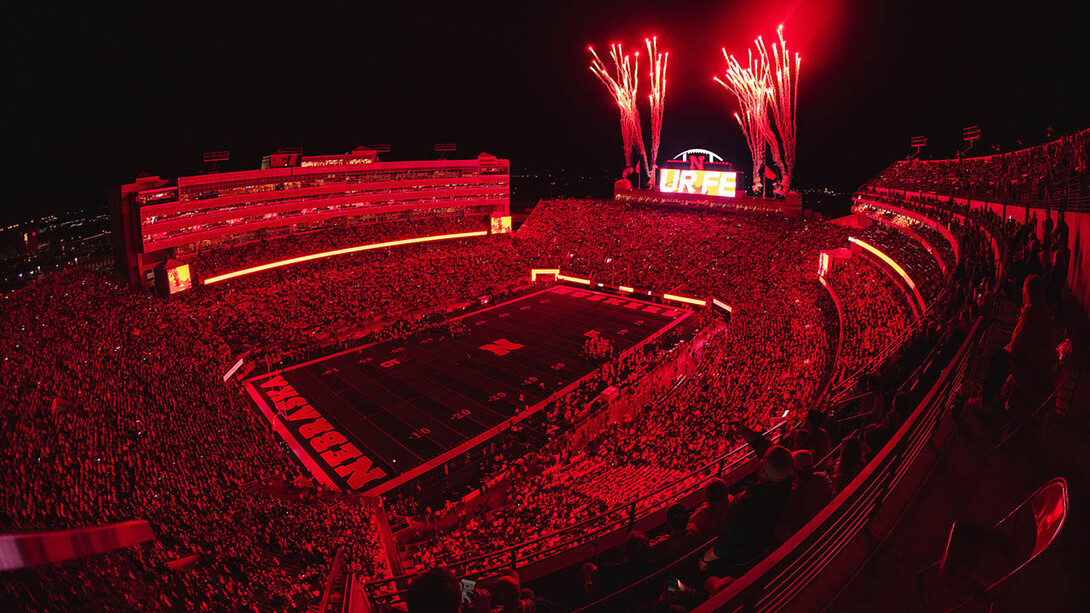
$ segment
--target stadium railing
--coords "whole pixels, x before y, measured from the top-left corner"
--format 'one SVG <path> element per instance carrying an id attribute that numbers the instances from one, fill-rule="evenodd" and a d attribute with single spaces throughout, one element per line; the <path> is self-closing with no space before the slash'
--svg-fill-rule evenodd
<path id="1" fill-rule="evenodd" d="M 865 508 L 870 510 L 864 517 L 873 517 L 873 509 L 882 502 L 873 496 L 876 490 L 883 501 L 901 478 L 908 464 L 916 457 L 913 453 L 919 446 L 912 447 L 905 436 L 908 431 L 918 438 L 932 431 L 945 413 L 923 410 L 924 404 L 931 400 L 933 410 L 939 401 L 949 401 L 952 397 L 949 393 L 941 398 L 936 392 L 945 381 L 947 386 L 942 388 L 948 392 L 956 391 L 966 372 L 969 352 L 980 335 L 976 333 L 978 324 L 974 324 L 973 329 L 959 348 L 959 352 L 942 371 L 931 391 L 898 433 L 906 442 L 901 454 L 892 453 L 890 449 L 898 439 L 896 435 L 871 464 L 889 459 L 885 473 L 867 467 L 861 474 L 871 474 L 875 480 L 883 479 L 878 490 L 871 487 L 868 491 L 858 478 L 844 491 L 870 495 L 875 504 Z M 577 609 L 578 613 L 590 613 L 600 611 L 652 611 L 666 588 L 666 581 L 691 574 L 696 561 L 712 543 L 712 539 L 678 560 L 661 568 L 623 589 Z M 822 512 L 818 517 L 838 515 L 835 507 L 840 503 L 843 513 L 855 513 L 854 517 L 858 516 L 858 505 L 851 494 L 844 494 Z M 700 611 L 723 610 L 733 611 L 750 609 L 743 605 L 699 609 Z M 819 467 L 830 461 L 839 451 L 839 444 L 817 463 Z M 924 364 L 933 366 L 940 357 L 933 351 Z M 916 376 L 915 372 L 903 385 L 908 386 Z M 775 610 L 785 603 L 780 602 L 767 610 Z M 891 480 L 889 470 L 900 471 Z M 803 531 L 813 527 L 808 524 Z M 796 540 L 789 539 L 788 544 Z"/>
<path id="2" fill-rule="evenodd" d="M 943 314 L 946 307 L 946 299 L 949 295 L 949 288 L 945 288 L 942 292 L 912 324 L 903 330 L 888 344 L 872 358 L 855 371 L 845 376 L 829 390 L 830 404 L 838 404 L 849 399 L 846 396 L 851 393 L 858 378 L 873 373 L 892 356 L 902 350 L 919 332 L 932 323 Z"/>
<path id="3" fill-rule="evenodd" d="M 702 547 L 674 563 L 658 570 L 647 577 L 622 590 L 579 609 L 580 613 L 596 611 L 617 610 L 639 611 L 652 609 L 656 598 L 664 589 L 663 581 L 675 575 L 677 571 L 703 553 L 706 547 Z M 890 456 L 889 449 L 912 421 L 920 415 L 921 408 L 935 393 L 943 379 L 954 369 L 957 373 L 957 384 L 945 388 L 948 393 L 955 390 L 966 373 L 969 351 L 979 338 L 980 319 L 978 319 L 960 348 L 958 353 L 941 374 L 939 380 L 906 423 L 891 440 L 876 459 Z M 856 376 L 871 372 L 913 340 L 925 321 L 936 318 L 945 306 L 949 291 L 948 286 L 917 321 L 917 325 L 906 330 L 877 357 L 842 383 L 850 383 Z M 935 344 L 921 363 L 903 382 L 899 389 L 912 388 L 928 370 L 934 367 L 939 357 L 941 344 Z M 828 466 L 839 453 L 840 443 L 814 465 L 819 469 Z M 742 606 L 728 606 L 721 609 L 733 611 L 753 609 L 747 603 Z M 830 515 L 839 498 L 817 517 Z M 891 485 L 887 482 L 881 491 L 884 501 L 888 496 Z M 942 415 L 932 412 L 931 429 Z M 853 482 L 846 491 L 859 489 L 858 483 Z M 898 464 L 899 468 L 898 481 L 903 474 L 905 467 Z M 784 603 L 780 603 L 768 610 L 775 610 Z M 881 502 L 876 502 L 869 508 L 874 509 Z M 853 420 L 862 416 L 854 415 L 847 420 Z M 854 399 L 839 400 L 839 402 L 849 402 Z M 842 393 L 851 391 L 850 385 Z M 707 610 L 721 610 L 719 606 Z M 908 457 L 903 454 L 892 458 Z M 835 293 L 828 287 L 835 300 Z M 949 393 L 944 399 L 950 401 Z M 808 524 L 799 534 L 808 529 Z M 921 427 L 928 424 L 921 422 Z M 787 542 L 794 542 L 794 537 Z M 860 473 L 866 473 L 869 468 Z"/>
<path id="4" fill-rule="evenodd" d="M 879 543 L 897 523 L 904 509 L 928 475 L 939 452 L 953 431 L 952 414 L 961 384 L 968 371 L 972 350 L 978 346 L 984 327 L 978 317 L 950 361 L 939 374 L 926 395 L 893 437 L 833 502 L 786 542 L 736 581 L 695 609 L 693 613 L 709 613 L 713 611 L 773 611 L 797 609 L 822 609 L 866 561 Z M 922 455 L 926 461 L 917 464 Z M 798 598 L 806 590 L 806 598 Z"/>

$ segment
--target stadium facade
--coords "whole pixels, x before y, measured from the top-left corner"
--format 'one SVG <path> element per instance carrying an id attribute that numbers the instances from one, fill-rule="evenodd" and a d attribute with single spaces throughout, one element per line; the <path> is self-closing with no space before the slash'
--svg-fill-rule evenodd
<path id="1" fill-rule="evenodd" d="M 121 275 L 135 286 L 151 287 L 156 267 L 161 268 L 172 260 L 210 248 L 339 225 L 374 222 L 378 217 L 470 214 L 510 216 L 510 162 L 482 152 L 476 159 L 382 162 L 374 150 L 359 148 L 342 155 L 308 156 L 278 153 L 264 157 L 261 169 L 196 175 L 171 180 L 147 175 L 111 190 L 110 202 L 117 265 Z"/>

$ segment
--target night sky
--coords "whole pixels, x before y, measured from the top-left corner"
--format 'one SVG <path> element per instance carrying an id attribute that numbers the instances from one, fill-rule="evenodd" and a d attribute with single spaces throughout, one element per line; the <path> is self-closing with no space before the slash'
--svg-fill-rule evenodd
<path id="1" fill-rule="evenodd" d="M 70 209 L 103 207 L 108 186 L 131 181 L 141 170 L 170 177 L 200 172 L 202 151 L 229 149 L 232 159 L 222 170 L 256 168 L 262 155 L 282 146 L 302 146 L 307 154 L 341 153 L 361 144 L 390 143 L 394 160 L 430 157 L 433 142 L 457 142 L 459 157 L 485 151 L 511 159 L 513 172 L 558 169 L 619 173 L 622 159 L 616 108 L 588 67 L 587 43 L 605 51 L 614 40 L 641 47 L 644 36 L 658 34 L 661 47 L 671 52 L 661 158 L 691 147 L 705 147 L 747 170 L 750 156 L 732 116 L 734 100 L 711 79 L 723 70 L 721 46 L 741 55 L 759 33 L 774 38 L 776 24 L 785 22 L 788 45 L 803 55 L 799 92 L 797 186 L 852 189 L 907 152 L 909 136 L 927 135 L 935 158 L 955 152 L 963 125 L 980 124 L 985 135 L 981 153 L 997 143 L 1004 149 L 1041 142 L 1050 126 L 1061 134 L 1090 125 L 1090 100 L 1084 66 L 1090 56 L 1086 23 L 1071 2 L 884 1 L 864 0 L 589 2 L 425 2 L 159 3 L 131 4 L 8 2 L 3 10 L 4 136 L 11 161 L 0 216 L 7 222 Z"/>

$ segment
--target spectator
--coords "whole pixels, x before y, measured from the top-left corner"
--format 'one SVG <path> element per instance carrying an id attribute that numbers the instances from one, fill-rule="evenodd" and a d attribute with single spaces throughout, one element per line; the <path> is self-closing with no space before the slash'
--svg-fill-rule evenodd
<path id="1" fill-rule="evenodd" d="M 795 482 L 785 507 L 778 530 L 781 540 L 786 540 L 822 510 L 833 498 L 832 486 L 824 473 L 814 471 L 814 455 L 808 450 L 799 450 L 792 453 L 795 473 Z"/>
<path id="2" fill-rule="evenodd" d="M 590 582 L 585 586 L 592 599 L 597 599 L 616 592 L 639 580 L 654 570 L 654 565 L 651 560 L 649 541 L 644 533 L 637 531 L 632 531 L 626 536 L 622 545 L 623 553 L 623 558 L 620 563 L 592 569 Z"/>
<path id="3" fill-rule="evenodd" d="M 825 416 L 821 411 L 814 409 L 807 411 L 805 422 L 805 428 L 810 432 L 813 445 L 811 449 L 816 462 L 823 459 L 831 452 L 832 448 L 829 432 L 824 428 Z"/>
<path id="4" fill-rule="evenodd" d="M 862 457 L 862 447 L 858 438 L 853 435 L 843 439 L 833 476 L 833 483 L 836 494 L 842 491 L 859 473 L 863 466 Z"/>
<path id="5" fill-rule="evenodd" d="M 787 448 L 777 445 L 771 445 L 766 438 L 743 425 L 737 424 L 747 442 L 762 458 L 759 469 L 757 482 L 732 501 L 719 537 L 712 548 L 702 557 L 702 568 L 716 562 L 713 574 L 729 574 L 744 571 L 774 544 L 774 530 L 791 492 L 793 469 L 793 458 Z"/>
<path id="6" fill-rule="evenodd" d="M 709 482 L 705 489 L 705 499 L 691 515 L 687 530 L 701 539 L 707 539 L 717 533 L 718 529 L 725 517 L 730 503 L 728 496 L 728 490 L 726 482 L 719 478 L 715 478 Z"/>
<path id="7" fill-rule="evenodd" d="M 461 605 L 461 589 L 458 581 L 450 570 L 443 568 L 435 568 L 418 575 L 410 584 L 406 597 L 409 613 L 458 613 Z"/>
<path id="8" fill-rule="evenodd" d="M 1025 280 L 1023 288 L 1023 306 L 1017 324 L 1007 348 L 1010 356 L 1011 374 L 1008 380 L 1009 393 L 1006 407 L 1013 419 L 1023 419 L 1033 412 L 1052 392 L 1056 358 L 1055 349 L 1057 342 L 1052 318 L 1044 304 L 1042 279 L 1036 275 L 1030 275 Z"/>
<path id="9" fill-rule="evenodd" d="M 690 512 L 681 504 L 673 504 L 666 511 L 668 533 L 665 537 L 654 544 L 651 551 L 653 561 L 660 565 L 668 564 L 690 553 L 697 543 L 693 533 L 688 532 Z"/>

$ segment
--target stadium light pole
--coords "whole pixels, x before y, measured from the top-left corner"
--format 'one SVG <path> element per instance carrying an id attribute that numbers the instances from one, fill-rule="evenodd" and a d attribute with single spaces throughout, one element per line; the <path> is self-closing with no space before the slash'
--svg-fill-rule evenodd
<path id="1" fill-rule="evenodd" d="M 915 152 L 909 155 L 908 160 L 918 159 L 920 155 L 921 150 L 927 146 L 927 139 L 923 136 L 915 136 L 910 139 L 910 146 L 914 148 Z"/>
<path id="2" fill-rule="evenodd" d="M 981 137 L 981 131 L 978 125 L 974 125 L 963 128 L 963 141 L 967 143 L 966 148 L 958 152 L 957 160 L 957 178 L 959 184 L 963 174 L 963 165 L 964 155 L 972 149 L 974 141 Z M 956 193 L 956 183 L 951 189 L 951 200 L 955 199 Z M 969 198 L 967 196 L 966 201 L 968 207 Z M 951 202 L 951 205 L 955 204 Z"/>
<path id="3" fill-rule="evenodd" d="M 963 129 L 963 141 L 967 143 L 967 145 L 965 149 L 958 154 L 960 156 L 972 149 L 975 140 L 978 140 L 981 136 L 980 126 L 974 125 L 964 128 Z"/>
<path id="4" fill-rule="evenodd" d="M 216 172 L 216 163 L 220 161 L 225 161 L 229 160 L 229 151 L 224 150 L 222 151 L 208 151 L 203 153 L 203 160 L 206 164 L 210 162 L 211 166 L 209 172 Z"/>
<path id="5" fill-rule="evenodd" d="M 439 160 L 446 160 L 446 153 L 454 153 L 456 150 L 456 143 L 435 143 L 434 146 L 434 151 L 439 155 Z"/>

